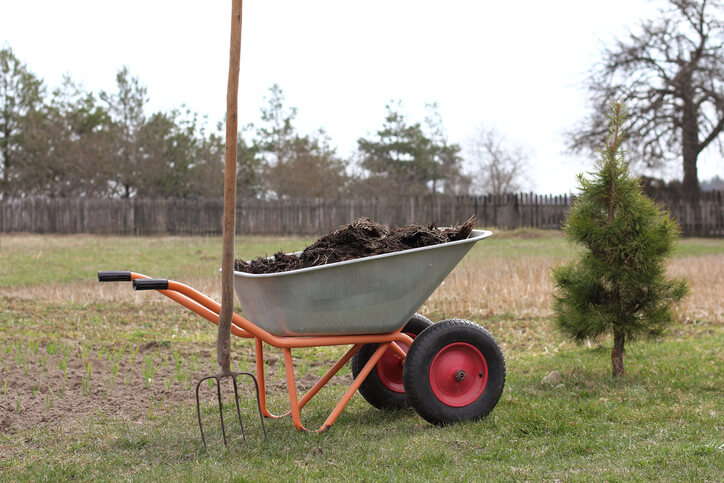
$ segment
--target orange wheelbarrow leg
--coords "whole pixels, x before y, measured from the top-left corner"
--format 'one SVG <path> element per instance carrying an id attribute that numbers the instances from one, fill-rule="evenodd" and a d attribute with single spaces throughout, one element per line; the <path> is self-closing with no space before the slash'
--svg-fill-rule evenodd
<path id="1" fill-rule="evenodd" d="M 344 394 L 322 426 L 314 432 L 323 432 L 329 429 L 339 416 L 349 402 L 364 380 L 371 371 L 382 356 L 392 343 L 388 342 L 380 345 L 370 358 L 360 373 Z M 314 396 L 324 383 L 321 381 L 300 401 L 298 400 L 295 381 L 291 349 L 285 347 L 284 352 L 284 359 L 292 419 L 295 427 L 301 431 L 311 431 L 304 427 L 300 415 L 300 409 L 304 405 Z M 359 350 L 360 346 L 355 345 L 329 372 L 339 368 L 351 358 L 353 354 Z M 325 375 L 325 382 L 329 380 Z"/>

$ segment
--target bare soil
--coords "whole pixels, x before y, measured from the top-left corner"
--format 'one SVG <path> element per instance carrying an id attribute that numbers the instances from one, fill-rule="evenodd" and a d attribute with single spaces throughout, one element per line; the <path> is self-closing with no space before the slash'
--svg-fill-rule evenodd
<path id="1" fill-rule="evenodd" d="M 269 258 L 257 258 L 249 262 L 239 260 L 235 260 L 235 270 L 254 274 L 277 273 L 377 255 L 460 240 L 468 238 L 473 228 L 475 220 L 474 215 L 462 224 L 451 228 L 439 229 L 434 223 L 427 226 L 417 225 L 407 225 L 391 230 L 367 218 L 359 218 L 322 237 L 306 248 L 298 255 L 290 255 L 279 252 Z"/>
<path id="2" fill-rule="evenodd" d="M 132 352 L 126 351 L 114 358 L 113 349 L 106 351 L 88 350 L 83 354 L 80 346 L 64 348 L 49 356 L 46 344 L 39 344 L 32 351 L 25 342 L 15 342 L 5 346 L 7 350 L 0 350 L 0 433 L 11 434 L 30 427 L 42 426 L 67 430 L 86 417 L 96 414 L 109 415 L 131 421 L 143 421 L 149 409 L 156 405 L 183 405 L 193 409 L 196 384 L 203 376 L 217 373 L 218 369 L 209 351 L 199 351 L 193 354 L 177 354 L 179 364 L 174 358 L 174 353 L 162 344 L 148 342 Z M 279 357 L 270 354 L 265 358 L 267 390 L 269 394 L 286 390 L 285 378 L 279 375 Z M 327 362 L 308 364 L 306 373 L 297 374 L 297 388 L 302 391 L 309 389 L 319 378 L 320 365 L 326 369 Z M 199 394 L 204 404 L 215 403 L 214 389 L 203 383 Z M 240 397 L 253 398 L 253 392 L 248 379 L 241 377 L 239 381 Z M 253 357 L 247 357 L 248 366 L 243 371 L 255 373 Z M 336 383 L 350 383 L 350 376 L 346 374 L 335 379 Z M 234 391 L 224 388 L 224 399 Z"/>

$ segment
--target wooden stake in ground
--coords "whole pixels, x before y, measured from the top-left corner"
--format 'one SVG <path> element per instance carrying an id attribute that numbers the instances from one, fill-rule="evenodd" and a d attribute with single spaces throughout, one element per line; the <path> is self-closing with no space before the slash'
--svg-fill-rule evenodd
<path id="1" fill-rule="evenodd" d="M 240 61 L 242 9 L 242 0 L 232 0 L 232 8 L 230 50 L 227 96 L 225 164 L 224 187 L 223 241 L 222 262 L 222 293 L 221 308 L 218 321 L 217 344 L 217 361 L 221 367 L 222 374 L 230 374 L 231 359 L 230 336 L 230 331 L 233 313 L 234 294 L 233 289 L 233 275 L 236 204 L 237 108 Z"/>

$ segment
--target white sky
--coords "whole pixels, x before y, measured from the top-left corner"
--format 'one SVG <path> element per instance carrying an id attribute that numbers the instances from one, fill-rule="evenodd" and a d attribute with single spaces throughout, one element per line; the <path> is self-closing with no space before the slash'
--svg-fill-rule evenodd
<path id="1" fill-rule="evenodd" d="M 259 110 L 271 84 L 278 83 L 286 94 L 287 107 L 298 107 L 297 126 L 305 134 L 324 126 L 341 155 L 348 156 L 356 147 L 357 138 L 373 134 L 382 123 L 387 101 L 401 98 L 409 121 L 424 122 L 424 103 L 437 101 L 450 140 L 464 145 L 480 124 L 498 129 L 510 142 L 526 148 L 532 165 L 528 189 L 543 193 L 561 193 L 575 189 L 575 174 L 591 167 L 593 159 L 566 156 L 562 134 L 586 114 L 585 73 L 598 58 L 603 45 L 635 26 L 639 19 L 653 15 L 661 1 L 633 0 L 526 0 L 514 1 L 452 0 L 445 2 L 394 0 L 336 1 L 248 0 L 244 2 L 239 109 L 239 125 L 259 120 Z M 90 90 L 113 90 L 117 70 L 124 65 L 148 87 L 151 111 L 187 106 L 215 123 L 223 119 L 226 100 L 230 14 L 230 1 L 155 0 L 112 2 L 95 0 L 39 1 L 0 0 L 0 46 L 10 46 L 21 60 L 51 87 L 58 85 L 66 72 Z M 699 164 L 700 180 L 724 174 L 719 157 L 709 156 Z"/>

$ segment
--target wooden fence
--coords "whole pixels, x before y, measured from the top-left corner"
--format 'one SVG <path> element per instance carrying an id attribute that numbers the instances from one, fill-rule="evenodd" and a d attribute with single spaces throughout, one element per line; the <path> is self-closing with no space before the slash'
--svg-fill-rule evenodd
<path id="1" fill-rule="evenodd" d="M 459 223 L 474 214 L 478 217 L 478 225 L 503 229 L 530 228 L 560 229 L 572 197 L 565 195 L 557 196 L 526 194 L 497 196 L 433 196 L 404 198 L 323 200 L 319 199 L 274 200 L 240 199 L 237 208 L 237 233 L 260 235 L 315 235 L 325 233 L 358 217 L 364 216 L 391 226 L 413 223 L 426 224 L 435 221 L 439 227 Z M 67 199 L 27 198 L 0 201 L 0 232 L 73 233 L 148 235 L 161 234 L 216 235 L 222 232 L 222 200 L 214 199 Z M 677 199 L 661 200 L 680 224 L 686 236 L 724 237 L 724 192 L 706 192 L 696 204 Z"/>

